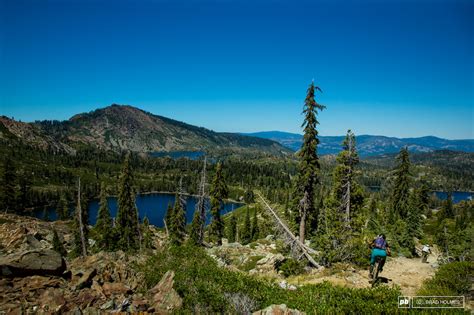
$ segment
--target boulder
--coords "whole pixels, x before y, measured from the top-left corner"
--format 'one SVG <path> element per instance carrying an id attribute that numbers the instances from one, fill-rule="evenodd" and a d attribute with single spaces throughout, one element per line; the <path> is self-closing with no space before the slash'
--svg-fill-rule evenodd
<path id="1" fill-rule="evenodd" d="M 282 305 L 271 305 L 264 309 L 254 312 L 253 315 L 302 315 L 306 313 L 302 312 L 301 312 L 297 310 L 288 308 L 285 304 L 280 304 Z"/>
<path id="2" fill-rule="evenodd" d="M 66 263 L 58 252 L 51 250 L 45 249 L 43 250 L 33 250 L 7 256 L 4 257 L 0 257 L 0 275 L 10 277 L 22 277 L 36 275 L 52 275 L 61 276 L 66 269 Z"/>
<path id="3" fill-rule="evenodd" d="M 80 290 L 87 287 L 91 287 L 92 283 L 92 279 L 96 276 L 97 272 L 96 269 L 89 269 L 85 271 L 77 273 L 73 279 L 74 283 L 75 290 Z"/>
<path id="4" fill-rule="evenodd" d="M 173 271 L 167 271 L 158 284 L 154 287 L 148 292 L 152 296 L 151 303 L 154 311 L 161 314 L 165 314 L 170 313 L 174 310 L 178 309 L 182 306 L 183 300 L 173 288 L 174 282 L 174 275 L 175 275 Z"/>
<path id="5" fill-rule="evenodd" d="M 105 282 L 102 287 L 103 291 L 106 296 L 118 295 L 120 294 L 125 295 L 131 293 L 132 290 L 127 286 L 122 283 L 118 282 L 111 283 L 109 282 Z"/>

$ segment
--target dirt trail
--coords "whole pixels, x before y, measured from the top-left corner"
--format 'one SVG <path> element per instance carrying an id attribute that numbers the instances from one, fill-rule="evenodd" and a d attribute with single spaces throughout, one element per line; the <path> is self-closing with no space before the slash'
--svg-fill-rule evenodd
<path id="1" fill-rule="evenodd" d="M 411 296 L 416 295 L 417 290 L 420 288 L 424 280 L 432 278 L 437 270 L 431 266 L 437 259 L 436 255 L 430 255 L 428 259 L 428 263 L 422 263 L 420 258 L 415 258 L 411 259 L 402 257 L 393 258 L 389 258 L 386 263 L 383 272 L 379 275 L 389 281 L 383 285 L 396 285 L 400 286 L 401 290 L 404 295 Z M 290 278 L 288 282 L 294 284 L 301 284 L 320 283 L 324 281 L 328 281 L 336 285 L 348 287 L 360 288 L 371 287 L 368 276 L 368 270 L 358 270 L 351 267 L 344 268 L 342 265 L 340 268 L 328 269 L 320 273 Z"/>

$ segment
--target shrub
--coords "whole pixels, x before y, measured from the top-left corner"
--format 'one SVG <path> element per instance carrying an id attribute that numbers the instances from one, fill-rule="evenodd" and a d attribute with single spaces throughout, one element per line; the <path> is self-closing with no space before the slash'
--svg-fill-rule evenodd
<path id="1" fill-rule="evenodd" d="M 175 272 L 175 281 L 174 288 L 183 299 L 183 306 L 179 313 L 235 313 L 242 310 L 249 312 L 264 308 L 272 304 L 285 304 L 289 307 L 311 314 L 318 313 L 354 313 L 358 314 L 379 313 L 392 313 L 397 311 L 397 297 L 401 294 L 399 290 L 386 287 L 380 287 L 375 290 L 371 289 L 355 289 L 336 287 L 328 283 L 301 286 L 295 291 L 282 289 L 277 284 L 242 273 L 218 267 L 216 262 L 206 254 L 203 249 L 189 245 L 185 245 L 178 248 L 162 249 L 137 268 L 145 274 L 144 290 L 150 289 L 159 281 L 166 271 L 171 270 Z"/>
<path id="2" fill-rule="evenodd" d="M 276 269 L 280 272 L 286 277 L 287 277 L 300 274 L 304 272 L 304 265 L 300 262 L 296 261 L 295 259 L 289 258 L 282 261 L 283 262 L 277 264 Z"/>
<path id="3" fill-rule="evenodd" d="M 418 293 L 419 295 L 436 296 L 447 296 L 468 295 L 471 288 L 471 278 L 474 273 L 474 262 L 454 262 L 441 266 L 432 279 L 426 280 Z"/>
<path id="4" fill-rule="evenodd" d="M 266 256 L 252 256 L 247 259 L 247 261 L 238 269 L 245 271 L 249 271 L 255 268 L 257 264 L 258 261 L 265 257 Z"/>

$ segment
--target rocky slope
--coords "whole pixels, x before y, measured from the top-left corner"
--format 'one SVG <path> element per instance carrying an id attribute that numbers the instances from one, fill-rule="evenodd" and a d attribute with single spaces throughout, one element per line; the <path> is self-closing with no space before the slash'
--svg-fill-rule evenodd
<path id="1" fill-rule="evenodd" d="M 76 151 L 70 146 L 55 139 L 50 135 L 49 135 L 41 129 L 31 124 L 16 121 L 4 116 L 0 116 L 0 140 L 7 142 L 23 142 L 23 143 L 42 150 L 49 150 L 55 152 L 65 152 L 73 155 Z"/>
<path id="2" fill-rule="evenodd" d="M 71 152 L 71 148 L 79 148 L 85 146 L 90 146 L 105 150 L 113 150 L 118 152 L 125 150 L 143 153 L 166 151 L 196 151 L 236 153 L 253 153 L 257 152 L 275 155 L 284 155 L 291 154 L 290 150 L 271 140 L 229 133 L 220 133 L 149 113 L 131 106 L 113 104 L 113 105 L 87 113 L 78 114 L 66 121 L 40 121 L 30 124 L 22 123 L 3 117 L 0 121 L 0 138 L 7 140 L 11 134 L 27 143 L 42 148 L 46 147 Z"/>
<path id="3" fill-rule="evenodd" d="M 53 229 L 57 231 L 66 250 L 72 250 L 72 233 L 70 222 L 64 221 L 47 222 L 33 218 L 0 213 L 0 313 L 15 314 L 25 313 L 56 314 L 68 313 L 81 314 L 95 314 L 107 312 L 119 312 L 161 314 L 169 314 L 181 307 L 184 299 L 174 290 L 174 270 L 169 270 L 151 290 L 144 290 L 144 274 L 133 267 L 144 262 L 151 253 L 143 253 L 128 255 L 123 252 L 99 252 L 88 256 L 71 259 L 63 257 L 52 249 Z M 249 273 L 268 274 L 273 273 L 275 278 L 281 278 L 274 269 L 275 262 L 284 258 L 281 254 L 275 253 L 275 244 L 270 237 L 255 247 L 245 246 L 235 243 L 209 249 L 209 255 L 221 263 L 222 267 L 246 271 L 222 261 L 221 257 L 225 251 L 228 256 L 239 255 L 242 259 L 235 258 L 235 264 L 239 261 L 245 265 L 259 257 L 258 261 Z M 303 313 L 288 308 L 283 304 L 270 306 L 254 313 L 259 315 L 286 314 L 298 315 Z M 155 248 L 165 246 L 166 238 L 164 234 L 152 226 L 152 241 Z M 297 289 L 294 285 L 286 289 Z M 88 243 L 94 244 L 91 238 Z"/>

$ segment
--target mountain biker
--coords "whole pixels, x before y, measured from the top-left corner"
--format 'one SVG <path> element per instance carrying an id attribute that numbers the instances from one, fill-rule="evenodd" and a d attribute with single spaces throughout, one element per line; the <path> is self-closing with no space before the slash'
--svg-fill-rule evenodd
<path id="1" fill-rule="evenodd" d="M 429 245 L 427 244 L 423 246 L 422 251 L 422 261 L 423 263 L 427 263 L 427 259 L 429 254 L 431 253 L 431 249 Z"/>
<path id="2" fill-rule="evenodd" d="M 374 265 L 377 258 L 378 256 L 380 259 L 380 273 L 383 269 L 387 255 L 388 256 L 390 256 L 390 248 L 387 242 L 386 243 L 386 238 L 384 234 L 380 234 L 372 241 L 371 246 L 372 249 L 370 263 L 370 267 L 369 276 L 372 277 L 374 270 Z"/>

